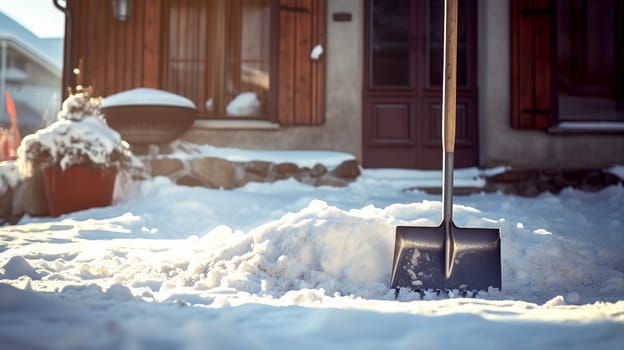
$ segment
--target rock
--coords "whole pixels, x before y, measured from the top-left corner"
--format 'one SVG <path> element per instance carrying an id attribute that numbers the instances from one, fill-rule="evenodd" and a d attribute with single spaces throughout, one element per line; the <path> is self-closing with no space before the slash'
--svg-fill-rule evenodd
<path id="1" fill-rule="evenodd" d="M 9 222 L 13 223 L 15 218 L 13 211 L 13 199 L 16 188 L 20 186 L 23 181 L 22 175 L 21 175 L 17 166 L 16 161 L 4 161 L 0 163 L 0 225 Z M 22 212 L 19 216 L 23 214 Z"/>
<path id="2" fill-rule="evenodd" d="M 314 177 L 319 178 L 326 174 L 328 171 L 326 167 L 319 163 L 318 163 L 314 165 L 314 166 L 311 170 L 311 171 L 310 175 Z"/>
<path id="3" fill-rule="evenodd" d="M 13 216 L 13 189 L 7 186 L 5 189 L 4 193 L 0 193 L 0 224 L 6 222 L 10 222 Z"/>
<path id="4" fill-rule="evenodd" d="M 561 176 L 573 186 L 578 186 L 585 179 L 588 174 L 588 170 L 576 169 L 574 170 L 568 170 L 562 171 Z"/>
<path id="5" fill-rule="evenodd" d="M 184 168 L 184 164 L 181 160 L 172 158 L 163 158 L 159 159 L 152 159 L 150 163 L 151 169 L 151 176 L 167 176 L 176 173 L 180 171 Z"/>
<path id="6" fill-rule="evenodd" d="M 261 161 L 252 161 L 245 163 L 245 172 L 256 176 L 262 178 L 269 178 L 270 171 L 273 164 L 271 162 Z"/>
<path id="7" fill-rule="evenodd" d="M 540 176 L 539 172 L 535 170 L 524 171 L 522 170 L 508 170 L 503 173 L 492 176 L 487 179 L 491 181 L 497 183 L 517 183 L 525 181 L 530 181 L 538 179 Z"/>
<path id="8" fill-rule="evenodd" d="M 241 187 L 246 185 L 247 183 L 252 182 L 261 182 L 259 183 L 267 182 L 271 182 L 271 181 L 267 179 L 267 178 L 253 173 L 247 172 L 246 172 L 239 178 L 237 178 L 237 180 L 235 184 L 235 187 Z"/>
<path id="9" fill-rule="evenodd" d="M 598 170 L 596 171 L 592 171 L 587 173 L 583 180 L 576 187 L 584 191 L 594 192 L 601 190 L 607 186 L 614 185 L 619 183 L 619 178 L 613 174 L 607 173 Z"/>
<path id="10" fill-rule="evenodd" d="M 355 160 L 348 160 L 343 162 L 330 172 L 330 174 L 336 177 L 346 179 L 352 180 L 358 177 L 361 173 L 358 162 Z"/>
<path id="11" fill-rule="evenodd" d="M 191 174 L 202 181 L 208 187 L 230 189 L 234 188 L 234 168 L 232 163 L 224 159 L 211 157 L 202 158 L 191 160 Z"/>
<path id="12" fill-rule="evenodd" d="M 292 177 L 300 176 L 301 170 L 297 164 L 291 163 L 279 163 L 274 168 L 274 175 L 276 179 L 286 179 Z"/>
<path id="13" fill-rule="evenodd" d="M 523 182 L 517 185 L 517 194 L 521 196 L 529 197 L 533 197 L 538 196 L 541 192 L 534 183 L 530 182 Z"/>
<path id="14" fill-rule="evenodd" d="M 181 177 L 176 181 L 176 184 L 186 186 L 196 187 L 200 186 L 201 187 L 205 186 L 203 182 L 199 179 L 190 175 L 185 175 Z"/>
<path id="15" fill-rule="evenodd" d="M 42 171 L 38 170 L 39 171 L 34 171 L 32 176 L 24 179 L 24 180 L 16 189 L 13 196 L 13 215 L 16 216 L 27 214 L 34 217 L 39 216 L 49 216 L 50 212 L 48 207 Z"/>
<path id="16" fill-rule="evenodd" d="M 618 185 L 622 183 L 622 182 L 618 176 L 614 174 L 607 172 L 606 172 L 602 175 L 604 176 L 603 181 L 605 186 L 609 186 Z"/>

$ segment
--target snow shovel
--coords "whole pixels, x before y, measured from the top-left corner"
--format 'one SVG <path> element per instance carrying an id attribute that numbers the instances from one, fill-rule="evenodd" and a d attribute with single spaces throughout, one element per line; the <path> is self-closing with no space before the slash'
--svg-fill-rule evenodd
<path id="1" fill-rule="evenodd" d="M 500 232 L 499 228 L 459 228 L 452 222 L 453 198 L 453 166 L 455 142 L 456 114 L 457 0 L 445 0 L 445 29 L 444 70 L 442 112 L 443 155 L 442 222 L 438 227 L 420 227 L 400 226 L 396 227 L 396 237 L 391 279 L 391 289 L 410 288 L 417 291 L 432 290 L 458 290 L 463 292 L 485 290 L 491 287 L 501 289 Z"/>

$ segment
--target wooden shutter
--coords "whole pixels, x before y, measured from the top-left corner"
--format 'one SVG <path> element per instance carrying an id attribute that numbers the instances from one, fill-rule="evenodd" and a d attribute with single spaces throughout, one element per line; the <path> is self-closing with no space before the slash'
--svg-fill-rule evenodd
<path id="1" fill-rule="evenodd" d="M 325 65 L 326 53 L 322 54 L 319 60 L 311 60 L 310 55 L 313 48 L 319 43 L 326 52 L 325 39 L 326 25 L 326 0 L 279 0 L 279 43 L 277 93 L 277 120 L 282 125 L 318 125 L 324 123 Z"/>
<path id="2" fill-rule="evenodd" d="M 512 71 L 512 126 L 516 128 L 529 129 L 544 129 L 549 127 L 553 120 L 552 76 L 551 72 L 553 41 L 552 27 L 554 12 L 554 5 L 551 0 L 511 0 L 511 25 L 512 55 L 511 59 Z"/>

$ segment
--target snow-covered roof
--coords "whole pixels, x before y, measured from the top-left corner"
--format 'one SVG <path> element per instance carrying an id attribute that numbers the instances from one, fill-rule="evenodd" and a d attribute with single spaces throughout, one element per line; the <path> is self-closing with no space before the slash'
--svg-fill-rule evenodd
<path id="1" fill-rule="evenodd" d="M 50 70 L 60 77 L 63 64 L 63 38 L 59 38 L 43 39 L 38 37 L 18 23 L 10 17 L 0 11 L 0 40 L 5 40 L 14 48 Z"/>

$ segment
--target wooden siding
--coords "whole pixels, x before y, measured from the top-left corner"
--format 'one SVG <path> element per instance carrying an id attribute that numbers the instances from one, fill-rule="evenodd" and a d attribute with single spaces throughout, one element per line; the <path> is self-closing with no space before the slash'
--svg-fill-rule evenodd
<path id="1" fill-rule="evenodd" d="M 132 2 L 133 6 L 131 18 L 124 22 L 114 20 L 111 2 L 98 0 L 68 0 L 67 7 L 70 11 L 71 25 L 68 29 L 69 36 L 65 42 L 65 54 L 70 56 L 71 71 L 75 68 L 80 68 L 79 76 L 72 74 L 64 77 L 63 85 L 72 88 L 77 85 L 92 86 L 96 95 L 104 96 L 136 87 L 151 87 L 158 88 L 160 84 L 160 50 L 161 0 L 136 0 Z"/>
<path id="2" fill-rule="evenodd" d="M 136 87 L 149 87 L 165 89 L 163 71 L 163 15 L 168 4 L 167 0 L 134 0 L 130 18 L 123 22 L 114 20 L 111 1 L 106 0 L 67 0 L 67 7 L 70 17 L 66 31 L 65 52 L 70 68 L 65 70 L 63 81 L 64 86 L 73 88 L 77 85 L 92 86 L 95 95 L 105 96 Z M 278 21 L 273 37 L 270 108 L 269 119 L 284 125 L 319 125 L 325 121 L 325 87 L 326 53 L 317 60 L 311 60 L 310 53 L 318 43 L 326 50 L 326 0 L 275 0 L 272 18 Z M 74 68 L 80 68 L 80 75 L 70 74 Z"/>

